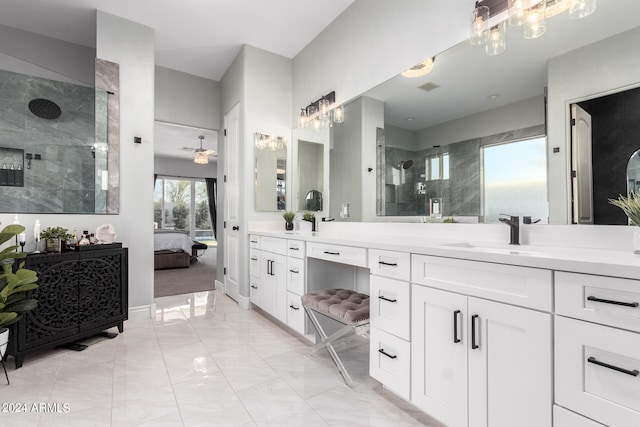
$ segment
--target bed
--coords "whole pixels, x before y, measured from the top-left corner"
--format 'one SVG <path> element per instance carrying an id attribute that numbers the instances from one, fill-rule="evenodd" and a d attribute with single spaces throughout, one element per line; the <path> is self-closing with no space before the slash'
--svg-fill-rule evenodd
<path id="1" fill-rule="evenodd" d="M 183 232 L 166 230 L 155 230 L 154 235 L 154 270 L 177 268 L 185 268 L 189 267 L 191 263 L 197 259 L 198 250 L 206 250 L 207 246 L 201 243 L 191 240 L 189 236 Z"/>

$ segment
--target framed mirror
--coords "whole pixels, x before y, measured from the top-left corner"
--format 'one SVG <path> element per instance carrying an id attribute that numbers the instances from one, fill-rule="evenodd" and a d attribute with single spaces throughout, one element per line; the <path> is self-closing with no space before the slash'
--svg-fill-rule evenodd
<path id="1" fill-rule="evenodd" d="M 287 203 L 287 139 L 283 137 L 259 133 L 255 133 L 254 137 L 255 147 L 255 190 L 256 194 L 255 205 L 256 211 L 286 211 Z"/>
<path id="2" fill-rule="evenodd" d="M 315 212 L 323 210 L 324 172 L 324 145 L 322 144 L 303 140 L 298 140 L 298 171 L 300 171 L 298 179 L 298 204 L 297 209 L 301 211 L 308 211 Z"/>

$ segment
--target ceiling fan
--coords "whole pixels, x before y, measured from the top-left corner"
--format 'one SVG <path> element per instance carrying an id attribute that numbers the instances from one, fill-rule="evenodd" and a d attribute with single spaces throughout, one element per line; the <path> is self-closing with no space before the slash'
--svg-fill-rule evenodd
<path id="1" fill-rule="evenodd" d="M 202 144 L 205 137 L 203 135 L 197 136 L 200 140 L 200 148 L 196 148 L 194 151 L 194 163 L 199 164 L 208 164 L 209 159 L 208 158 L 210 154 L 215 153 L 215 151 L 213 150 L 207 150 L 203 149 Z"/>

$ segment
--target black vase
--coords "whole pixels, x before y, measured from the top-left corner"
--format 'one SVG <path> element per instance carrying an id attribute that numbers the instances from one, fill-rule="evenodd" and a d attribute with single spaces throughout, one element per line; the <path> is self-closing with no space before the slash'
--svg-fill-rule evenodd
<path id="1" fill-rule="evenodd" d="M 285 222 L 285 229 L 288 231 L 290 231 L 294 229 L 294 225 L 293 222 Z"/>

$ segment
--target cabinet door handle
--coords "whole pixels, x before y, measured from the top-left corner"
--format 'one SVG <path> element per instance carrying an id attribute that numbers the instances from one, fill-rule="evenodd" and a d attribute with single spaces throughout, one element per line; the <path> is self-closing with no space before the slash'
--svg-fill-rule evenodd
<path id="1" fill-rule="evenodd" d="M 453 342 L 456 343 L 462 342 L 458 335 L 459 325 L 458 320 L 461 313 L 461 311 L 456 309 L 453 313 L 454 337 Z"/>
<path id="2" fill-rule="evenodd" d="M 271 260 L 267 260 L 267 274 L 269 275 L 273 275 L 273 261 Z"/>
<path id="3" fill-rule="evenodd" d="M 299 274 L 299 271 L 291 269 L 289 271 L 292 273 Z"/>
<path id="4" fill-rule="evenodd" d="M 638 302 L 630 302 L 632 303 L 626 302 L 617 301 L 613 300 L 601 299 L 594 296 L 589 296 L 586 300 L 597 302 L 616 305 L 638 308 L 640 305 Z"/>
<path id="5" fill-rule="evenodd" d="M 292 304 L 292 305 L 289 306 L 290 308 L 297 311 L 298 309 L 299 311 L 299 307 L 297 307 Z"/>
<path id="6" fill-rule="evenodd" d="M 398 302 L 397 301 L 397 299 L 390 299 L 383 296 L 381 296 L 377 297 L 382 300 L 394 303 Z"/>
<path id="7" fill-rule="evenodd" d="M 296 251 L 300 249 L 296 247 L 291 247 L 288 249 L 293 250 L 295 250 Z"/>
<path id="8" fill-rule="evenodd" d="M 594 357 L 590 357 L 586 360 L 590 363 L 620 372 L 629 375 L 636 377 L 640 375 L 640 372 L 637 370 L 629 370 L 612 365 L 599 361 Z"/>
<path id="9" fill-rule="evenodd" d="M 383 261 L 382 261 L 377 262 L 381 265 L 397 267 L 399 265 L 396 263 L 390 263 Z"/>
<path id="10" fill-rule="evenodd" d="M 258 287 L 254 285 L 251 285 L 251 288 L 256 289 L 258 289 Z"/>
<path id="11" fill-rule="evenodd" d="M 338 255 L 339 257 L 340 253 L 339 252 L 325 251 L 323 252 L 326 254 L 333 255 Z"/>
<path id="12" fill-rule="evenodd" d="M 480 347 L 476 340 L 476 321 L 479 317 L 479 315 L 475 314 L 477 315 L 472 315 L 471 322 L 472 330 L 471 335 L 472 333 L 472 349 L 477 349 Z M 479 343 L 479 338 L 478 341 Z"/>
<path id="13" fill-rule="evenodd" d="M 392 355 L 384 351 L 382 348 L 378 350 L 378 352 L 392 359 L 396 359 L 397 357 L 397 355 Z"/>

